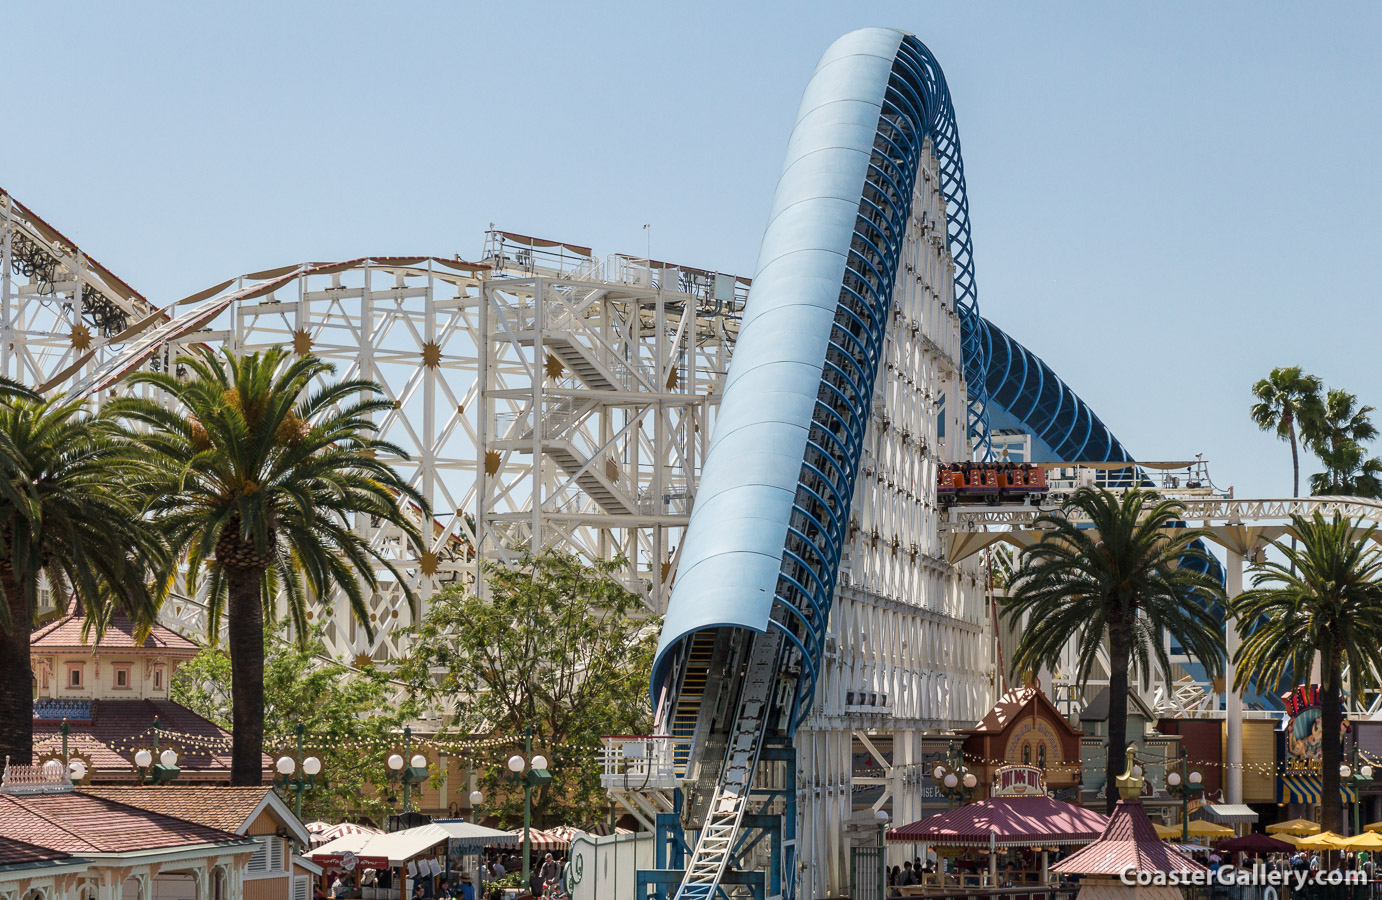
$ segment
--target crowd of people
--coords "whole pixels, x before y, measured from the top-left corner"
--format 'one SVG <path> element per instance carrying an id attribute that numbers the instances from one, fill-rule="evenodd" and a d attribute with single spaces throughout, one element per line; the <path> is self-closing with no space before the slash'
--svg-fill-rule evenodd
<path id="1" fill-rule="evenodd" d="M 565 861 L 548 851 L 540 861 L 532 865 L 528 888 L 531 896 L 542 898 L 569 898 L 564 886 L 563 874 Z M 522 859 L 517 851 L 492 851 L 486 854 L 481 862 L 482 882 L 488 885 L 502 880 L 522 870 Z M 503 891 L 493 887 L 485 892 L 486 900 L 499 900 Z"/>

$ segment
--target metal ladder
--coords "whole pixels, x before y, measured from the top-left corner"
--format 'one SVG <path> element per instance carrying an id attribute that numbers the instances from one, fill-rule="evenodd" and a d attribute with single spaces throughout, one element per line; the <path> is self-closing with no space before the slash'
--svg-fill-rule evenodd
<path id="1" fill-rule="evenodd" d="M 737 713 L 727 745 L 719 782 L 694 851 L 674 900 L 711 900 L 732 854 L 747 804 L 754 773 L 768 727 L 767 716 L 774 691 L 781 653 L 782 639 L 779 633 L 772 631 L 756 638 L 751 650 Z"/>

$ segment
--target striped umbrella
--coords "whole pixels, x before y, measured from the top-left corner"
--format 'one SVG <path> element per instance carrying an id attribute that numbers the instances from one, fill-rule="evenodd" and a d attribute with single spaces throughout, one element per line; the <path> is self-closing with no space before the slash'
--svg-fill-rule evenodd
<path id="1" fill-rule="evenodd" d="M 358 834 L 382 834 L 381 830 L 367 826 L 354 823 L 340 823 L 328 828 L 313 838 L 314 843 L 323 844 L 347 835 Z"/>
<path id="2" fill-rule="evenodd" d="M 569 846 L 569 838 L 564 839 L 561 835 L 540 829 L 532 828 L 530 832 L 530 847 L 535 852 L 545 852 L 557 850 L 566 850 Z M 518 838 L 521 847 L 524 832 L 522 828 L 509 832 Z"/>

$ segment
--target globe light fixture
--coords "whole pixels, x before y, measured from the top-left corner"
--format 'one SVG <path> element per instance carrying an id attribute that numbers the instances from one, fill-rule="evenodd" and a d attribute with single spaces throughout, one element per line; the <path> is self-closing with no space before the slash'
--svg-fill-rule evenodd
<path id="1" fill-rule="evenodd" d="M 42 767 L 45 774 L 51 777 L 55 777 L 61 774 L 64 768 L 62 762 L 56 759 L 51 759 L 43 763 Z"/>
<path id="2" fill-rule="evenodd" d="M 1339 774 L 1341 778 L 1349 778 L 1352 774 L 1352 770 L 1348 764 L 1341 764 L 1339 767 Z"/>
<path id="3" fill-rule="evenodd" d="M 972 773 L 966 772 L 963 777 L 963 783 L 966 789 L 973 789 L 977 784 L 977 777 Z"/>
<path id="4" fill-rule="evenodd" d="M 1365 779 L 1371 779 L 1373 776 L 1373 770 L 1371 766 L 1366 764 L 1359 768 L 1359 775 Z"/>
<path id="5" fill-rule="evenodd" d="M 480 805 L 484 799 L 483 793 L 477 790 L 471 792 L 469 796 L 470 802 L 473 807 Z"/>
<path id="6" fill-rule="evenodd" d="M 70 777 L 72 781 L 77 782 L 82 780 L 86 777 L 88 770 L 86 765 L 81 759 L 74 759 L 69 762 L 68 767 Z"/>
<path id="7" fill-rule="evenodd" d="M 390 755 L 387 760 L 387 764 L 390 769 L 396 772 L 402 769 L 405 761 L 401 755 L 396 753 Z"/>
<path id="8" fill-rule="evenodd" d="M 303 757 L 304 741 L 306 728 L 305 724 L 299 723 L 295 729 L 297 740 L 296 754 L 292 755 L 284 754 L 275 763 L 277 774 L 274 779 L 274 784 L 277 788 L 293 792 L 295 796 L 295 813 L 300 819 L 303 795 L 315 787 L 315 776 L 321 771 L 322 765 L 317 757 Z M 301 774 L 293 774 L 300 769 Z"/>
<path id="9" fill-rule="evenodd" d="M 549 763 L 544 755 L 534 755 L 531 761 L 532 768 L 537 769 L 547 769 Z"/>
<path id="10" fill-rule="evenodd" d="M 521 772 L 525 766 L 525 762 L 522 756 L 515 755 L 508 758 L 507 765 L 510 771 L 516 774 Z"/>
<path id="11" fill-rule="evenodd" d="M 412 756 L 410 763 L 413 768 L 425 768 L 427 764 L 426 758 L 420 754 Z"/>
<path id="12" fill-rule="evenodd" d="M 959 783 L 959 778 L 953 773 L 947 773 L 944 778 L 944 783 L 947 788 L 954 789 Z"/>
<path id="13" fill-rule="evenodd" d="M 1200 784 L 1203 779 L 1202 773 L 1198 771 L 1192 771 L 1189 775 L 1189 782 L 1196 785 Z"/>
<path id="14" fill-rule="evenodd" d="M 946 771 L 944 767 L 938 765 L 933 770 L 932 774 L 934 779 L 939 781 L 944 778 Z"/>
<path id="15" fill-rule="evenodd" d="M 152 764 L 153 760 L 152 754 L 147 750 L 142 749 L 136 752 L 134 759 L 136 765 L 142 768 L 146 768 Z"/>
<path id="16" fill-rule="evenodd" d="M 1180 785 L 1181 781 L 1181 775 L 1177 772 L 1173 771 L 1168 773 L 1166 777 L 1167 784 L 1172 787 Z"/>

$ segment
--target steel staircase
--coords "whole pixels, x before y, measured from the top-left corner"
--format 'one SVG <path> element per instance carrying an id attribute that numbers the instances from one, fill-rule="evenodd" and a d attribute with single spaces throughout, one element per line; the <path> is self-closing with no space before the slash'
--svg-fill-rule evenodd
<path id="1" fill-rule="evenodd" d="M 669 733 L 673 739 L 673 767 L 677 777 L 685 777 L 709 673 L 709 666 L 713 657 L 717 634 L 714 630 L 705 630 L 694 635 L 689 648 L 685 671 L 671 719 Z"/>
<path id="2" fill-rule="evenodd" d="M 747 805 L 755 771 L 768 729 L 767 717 L 774 694 L 783 640 L 778 632 L 770 632 L 755 638 L 749 657 L 736 716 L 730 731 L 719 782 L 694 851 L 674 900 L 712 900 L 733 852 Z"/>

